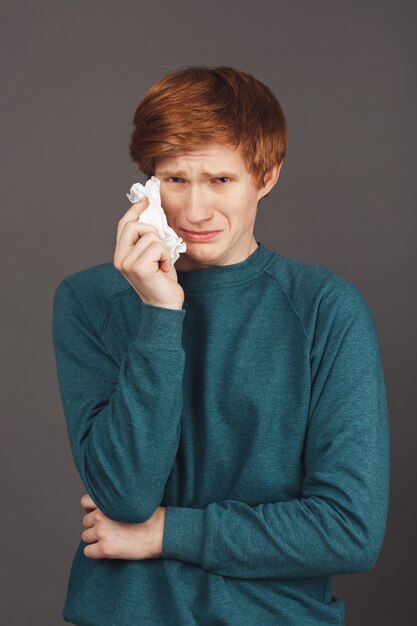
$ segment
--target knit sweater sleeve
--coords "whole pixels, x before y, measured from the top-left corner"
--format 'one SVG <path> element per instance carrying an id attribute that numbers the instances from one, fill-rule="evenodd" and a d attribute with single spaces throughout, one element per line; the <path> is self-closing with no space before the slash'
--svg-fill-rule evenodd
<path id="1" fill-rule="evenodd" d="M 185 355 L 182 345 L 182 333 L 185 310 L 176 310 L 141 303 L 142 317 L 138 334 L 130 342 L 121 362 L 117 363 L 104 344 L 100 331 L 100 324 L 104 316 L 88 307 L 65 278 L 55 292 L 53 307 L 53 342 L 61 397 L 73 458 L 83 484 L 97 506 L 112 520 L 136 523 L 149 519 L 162 500 L 166 482 L 171 471 L 179 444 L 182 403 L 182 383 Z"/>
<path id="2" fill-rule="evenodd" d="M 233 499 L 210 503 L 206 508 L 167 507 L 162 556 L 194 563 L 211 572 L 229 577 L 250 578 L 286 578 L 341 574 L 367 571 L 374 566 L 381 548 L 385 530 L 389 493 L 389 444 L 388 411 L 381 357 L 374 322 L 366 302 L 352 285 L 342 296 L 332 293 L 320 304 L 311 345 L 311 399 L 305 436 L 303 459 L 305 476 L 300 497 L 294 500 L 260 503 L 255 506 Z"/>

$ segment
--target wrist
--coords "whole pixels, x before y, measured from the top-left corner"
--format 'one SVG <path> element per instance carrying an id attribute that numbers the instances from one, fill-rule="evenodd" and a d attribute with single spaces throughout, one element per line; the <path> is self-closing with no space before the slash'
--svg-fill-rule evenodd
<path id="1" fill-rule="evenodd" d="M 181 310 L 183 306 L 184 302 L 185 301 L 179 302 L 166 303 L 147 301 L 142 298 L 141 299 L 143 304 L 145 304 L 160 308 L 179 310 Z"/>
<path id="2" fill-rule="evenodd" d="M 155 518 L 154 541 L 154 546 L 153 550 L 155 558 L 160 558 L 162 555 L 162 550 L 163 538 L 165 522 L 166 511 L 166 507 L 158 507 L 157 514 Z"/>

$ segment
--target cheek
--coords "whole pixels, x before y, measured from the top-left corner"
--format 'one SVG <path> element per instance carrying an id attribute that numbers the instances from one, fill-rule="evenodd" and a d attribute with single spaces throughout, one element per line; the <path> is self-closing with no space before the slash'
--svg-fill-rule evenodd
<path id="1" fill-rule="evenodd" d="M 161 205 L 165 213 L 168 225 L 171 227 L 175 227 L 178 223 L 181 218 L 182 210 L 182 205 L 178 198 L 173 198 L 168 194 L 163 194 L 161 191 Z"/>
<path id="2" fill-rule="evenodd" d="M 250 194 L 241 194 L 241 195 L 237 202 L 234 203 L 235 209 L 235 214 L 237 214 L 242 222 L 250 222 L 253 218 L 256 213 L 256 196 L 255 198 Z"/>
<path id="3" fill-rule="evenodd" d="M 171 215 L 172 214 L 176 211 L 178 204 L 179 206 L 178 198 L 173 197 L 169 194 L 165 192 L 161 189 L 160 193 L 161 199 L 161 204 L 166 213 Z"/>

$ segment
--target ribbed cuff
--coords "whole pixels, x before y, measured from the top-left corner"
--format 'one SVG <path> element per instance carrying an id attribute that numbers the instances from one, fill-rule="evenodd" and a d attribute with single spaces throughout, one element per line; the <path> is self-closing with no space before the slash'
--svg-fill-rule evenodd
<path id="1" fill-rule="evenodd" d="M 141 302 L 142 314 L 142 318 L 137 338 L 143 346 L 154 348 L 173 350 L 183 350 L 182 335 L 183 323 L 186 311 L 183 309 L 173 309 L 147 304 Z"/>
<path id="2" fill-rule="evenodd" d="M 203 545 L 205 521 L 205 509 L 199 509 L 167 506 L 166 511 L 162 550 L 162 558 L 170 558 L 201 565 L 203 561 Z"/>

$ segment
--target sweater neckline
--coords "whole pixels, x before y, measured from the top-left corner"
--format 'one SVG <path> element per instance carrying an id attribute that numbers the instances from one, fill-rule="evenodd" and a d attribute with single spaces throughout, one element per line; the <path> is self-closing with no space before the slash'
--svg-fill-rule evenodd
<path id="1" fill-rule="evenodd" d="M 243 261 L 223 266 L 214 266 L 206 269 L 190 270 L 177 270 L 177 275 L 179 284 L 187 289 L 193 288 L 193 289 L 210 287 L 216 285 L 221 285 L 244 280 L 255 276 L 261 272 L 270 261 L 273 255 L 272 251 L 265 247 L 262 243 L 257 241 L 258 246 L 256 250 L 252 253 Z"/>

